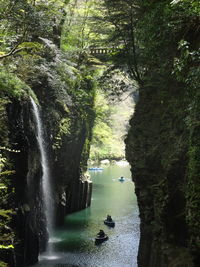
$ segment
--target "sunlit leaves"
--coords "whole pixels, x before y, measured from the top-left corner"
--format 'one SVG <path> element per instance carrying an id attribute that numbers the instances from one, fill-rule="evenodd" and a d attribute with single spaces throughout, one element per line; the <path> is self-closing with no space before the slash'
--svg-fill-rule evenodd
<path id="1" fill-rule="evenodd" d="M 180 57 L 174 59 L 174 67 L 173 72 L 176 76 L 178 80 L 183 82 L 187 84 L 187 86 L 191 89 L 197 89 L 199 88 L 200 76 L 200 49 L 191 51 L 190 45 L 187 41 L 183 40 L 181 40 L 178 47 L 180 52 Z"/>
<path id="2" fill-rule="evenodd" d="M 11 73 L 6 72 L 5 70 L 1 70 L 0 75 L 0 94 L 2 94 L 2 92 L 6 95 L 10 97 L 14 97 L 19 98 L 25 95 L 26 95 L 25 90 L 29 90 L 29 87 L 22 81 L 16 76 Z"/>
<path id="3" fill-rule="evenodd" d="M 12 49 L 15 45 L 24 41 L 27 42 L 34 41 L 38 39 L 38 37 L 50 38 L 53 40 L 55 35 L 59 33 L 60 21 L 62 20 L 66 4 L 70 1 L 60 0 L 56 1 L 41 1 L 43 0 L 27 1 L 28 0 L 17 1 L 14 3 L 10 0 L 2 0 L 2 14 L 0 31 L 0 35 L 2 35 L 2 43 L 0 44 L 2 53 L 6 54 L 6 52 Z M 59 28 L 58 32 L 55 33 L 55 29 Z"/>
<path id="4" fill-rule="evenodd" d="M 105 41 L 108 36 L 108 27 L 107 23 L 104 19 L 104 9 L 102 8 L 101 1 L 89 0 L 78 0 L 70 3 L 67 7 L 67 14 L 66 18 L 65 27 L 62 38 L 62 44 L 63 48 L 68 50 L 85 49 L 91 46 L 98 46 L 101 42 Z"/>
<path id="5" fill-rule="evenodd" d="M 185 12 L 189 14 L 189 13 L 192 14 L 197 14 L 195 15 L 200 16 L 200 7 L 199 0 L 174 0 L 169 4 L 174 5 L 178 5 L 184 9 L 185 9 Z"/>

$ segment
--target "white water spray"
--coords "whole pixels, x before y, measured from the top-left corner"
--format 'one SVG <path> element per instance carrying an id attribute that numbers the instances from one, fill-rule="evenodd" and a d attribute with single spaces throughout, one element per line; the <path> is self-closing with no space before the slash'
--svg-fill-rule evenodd
<path id="1" fill-rule="evenodd" d="M 50 181 L 50 173 L 48 164 L 48 160 L 45 142 L 44 137 L 44 132 L 41 119 L 40 117 L 40 113 L 38 107 L 32 98 L 30 97 L 33 109 L 33 113 L 36 125 L 37 135 L 37 139 L 40 152 L 41 156 L 41 162 L 43 175 L 42 176 L 42 189 L 44 205 L 44 213 L 46 218 L 48 233 L 49 231 L 49 240 L 52 236 L 53 228 L 53 212 L 52 193 Z M 49 254 L 52 252 L 52 243 L 48 242 L 46 253 Z"/>

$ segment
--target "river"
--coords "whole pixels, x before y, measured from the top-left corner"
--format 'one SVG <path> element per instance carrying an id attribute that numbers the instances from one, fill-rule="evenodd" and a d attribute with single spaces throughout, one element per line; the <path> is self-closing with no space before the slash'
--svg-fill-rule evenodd
<path id="1" fill-rule="evenodd" d="M 137 254 L 139 239 L 139 224 L 138 211 L 136 197 L 134 193 L 134 185 L 131 180 L 131 175 L 129 165 L 124 166 L 114 165 L 110 165 L 103 168 L 103 171 L 90 171 L 91 178 L 93 182 L 93 190 L 91 207 L 81 211 L 66 216 L 64 226 L 56 231 L 53 238 L 54 252 L 50 257 L 41 256 L 40 261 L 36 266 L 61 267 L 81 267 L 85 266 L 90 267 L 137 267 Z M 108 234 L 109 239 L 100 245 L 95 245 L 94 238 L 96 234 L 101 228 Z M 107 214 L 111 215 L 116 224 L 114 228 L 107 227 L 103 222 Z M 124 182 L 119 182 L 118 177 L 123 176 L 126 178 Z"/>

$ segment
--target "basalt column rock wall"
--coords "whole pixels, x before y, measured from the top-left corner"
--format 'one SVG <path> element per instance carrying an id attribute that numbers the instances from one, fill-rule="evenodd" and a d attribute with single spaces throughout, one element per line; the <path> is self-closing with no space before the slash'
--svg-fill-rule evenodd
<path id="1" fill-rule="evenodd" d="M 34 80 L 30 82 L 28 88 L 24 89 L 19 97 L 4 95 L 7 100 L 6 108 L 8 140 L 6 146 L 17 153 L 9 153 L 8 158 L 12 165 L 13 174 L 10 180 L 14 189 L 12 193 L 12 207 L 15 212 L 13 215 L 12 226 L 15 232 L 14 243 L 14 258 L 18 267 L 28 266 L 37 262 L 39 253 L 45 250 L 48 238 L 48 232 L 46 226 L 46 220 L 43 207 L 41 183 L 42 176 L 41 155 L 38 147 L 36 127 L 31 103 L 29 93 L 32 95 L 39 108 L 44 131 L 44 135 L 48 156 L 51 178 L 51 183 L 55 208 L 55 224 L 63 224 L 64 218 L 68 213 L 88 207 L 91 200 L 92 184 L 86 173 L 89 154 L 90 145 L 95 114 L 94 109 L 94 88 L 92 76 L 85 78 L 86 74 L 82 74 L 81 82 L 74 85 L 68 84 L 68 79 L 62 84 L 62 88 L 56 86 L 49 80 L 48 73 L 41 71 L 36 76 Z M 55 79 L 59 80 L 60 76 L 54 72 Z M 10 263 L 9 257 L 5 257 L 4 261 Z"/>
<path id="2" fill-rule="evenodd" d="M 92 135 L 92 129 L 95 117 L 94 106 L 94 87 L 92 79 L 83 79 L 75 91 L 76 93 L 80 91 L 81 96 L 72 94 L 74 92 L 69 93 L 68 84 L 60 96 L 59 88 L 52 87 L 46 75 L 42 74 L 44 87 L 37 81 L 33 86 L 33 88 L 41 105 L 43 117 L 43 121 L 45 125 L 51 170 L 52 180 L 52 185 L 54 194 L 56 217 L 55 215 L 56 224 L 62 224 L 64 220 L 64 216 L 71 212 L 80 210 L 89 206 L 91 201 L 92 187 L 92 183 L 86 173 L 87 169 L 87 163 Z M 82 96 L 84 100 L 80 100 Z"/>
<path id="3" fill-rule="evenodd" d="M 191 227 L 188 223 L 189 214 L 188 213 L 188 177 L 189 149 L 190 131 L 187 124 L 188 118 L 188 106 L 191 99 L 188 99 L 184 86 L 172 80 L 161 88 L 151 87 L 141 88 L 139 101 L 136 106 L 135 113 L 130 122 L 131 127 L 126 140 L 126 156 L 131 165 L 133 178 L 135 185 L 135 191 L 137 196 L 141 222 L 141 235 L 138 258 L 138 267 L 197 266 L 198 259 L 198 247 L 195 243 L 191 246 Z M 196 180 L 196 187 L 200 186 Z"/>
<path id="4" fill-rule="evenodd" d="M 59 215 L 59 210 L 65 214 L 85 208 L 90 205 L 91 194 L 92 190 L 92 184 L 88 177 L 86 173 L 87 167 L 85 159 L 88 159 L 89 153 L 89 145 L 91 141 L 91 132 L 93 120 L 88 121 L 87 120 L 77 121 L 79 120 L 74 121 L 72 120 L 72 134 L 67 136 L 63 136 L 61 147 L 55 151 L 57 154 L 57 159 L 55 162 L 55 177 L 60 180 L 60 185 L 58 189 L 59 194 L 57 195 L 58 201 L 58 218 L 62 218 L 57 222 L 61 224 L 64 217 Z"/>
<path id="5" fill-rule="evenodd" d="M 12 145 L 12 149 L 18 150 L 20 153 L 11 153 L 10 157 L 15 173 L 13 176 L 13 180 L 15 191 L 14 201 L 16 213 L 13 219 L 13 223 L 15 228 L 16 234 L 15 240 L 16 242 L 15 248 L 16 262 L 17 266 L 28 266 L 33 263 L 37 262 L 39 251 L 40 250 L 44 249 L 45 244 L 45 240 L 47 240 L 47 235 L 44 215 L 42 211 L 42 203 L 41 180 L 42 173 L 40 155 L 37 143 L 35 129 L 35 123 L 33 117 L 29 99 L 24 99 L 20 101 L 15 99 L 7 106 L 7 112 L 9 121 L 10 145 Z"/>

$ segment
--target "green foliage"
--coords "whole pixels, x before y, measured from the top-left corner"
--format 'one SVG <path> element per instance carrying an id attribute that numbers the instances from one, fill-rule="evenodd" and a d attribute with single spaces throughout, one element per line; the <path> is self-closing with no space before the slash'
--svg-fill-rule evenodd
<path id="1" fill-rule="evenodd" d="M 171 3 L 171 5 L 178 5 L 181 9 L 185 11 L 185 14 L 191 15 L 195 15 L 199 16 L 200 12 L 200 8 L 199 1 L 197 0 L 173 0 Z"/>
<path id="2" fill-rule="evenodd" d="M 144 229 L 157 236 L 158 240 L 170 242 L 171 232 L 175 242 L 182 247 L 182 232 L 185 237 L 185 245 L 189 247 L 197 258 L 199 258 L 200 222 L 199 212 L 200 178 L 200 158 L 199 147 L 200 115 L 199 81 L 200 74 L 199 65 L 199 38 L 200 6 L 198 0 L 179 0 L 169 1 L 165 0 L 157 1 L 118 0 L 112 1 L 104 0 L 109 13 L 107 19 L 115 24 L 115 31 L 113 37 L 123 36 L 125 40 L 124 48 L 132 50 L 125 59 L 134 71 L 138 70 L 142 83 L 138 81 L 140 98 L 136 108 L 135 115 L 131 121 L 131 127 L 127 141 L 127 153 L 135 178 L 140 208 L 140 215 Z M 185 225 L 185 229 L 176 232 L 178 223 Z M 136 72 L 132 76 L 136 81 L 138 77 Z M 166 220 L 166 212 L 170 214 L 170 218 Z M 189 153 L 185 155 L 189 145 Z M 183 169 L 188 166 L 187 172 Z"/>
<path id="3" fill-rule="evenodd" d="M 108 35 L 103 32 L 105 28 L 102 24 L 106 24 L 106 21 L 101 21 L 101 25 L 100 25 L 94 21 L 99 17 L 102 16 L 104 10 L 101 9 L 101 2 L 94 0 L 86 0 L 82 1 L 75 1 L 70 3 L 67 7 L 67 14 L 64 28 L 62 36 L 62 46 L 65 50 L 70 51 L 68 50 L 74 51 L 73 50 L 81 52 L 81 51 L 86 49 L 90 46 L 96 46 L 103 40 L 105 40 Z"/>
<path id="4" fill-rule="evenodd" d="M 189 153 L 189 159 L 190 157 L 189 164 L 188 173 L 187 194 L 186 192 L 187 200 L 187 222 L 189 227 L 190 235 L 190 244 L 192 248 L 200 248 L 199 239 L 200 235 L 199 230 L 200 217 L 199 212 L 200 198 L 199 200 L 200 188 L 200 178 L 199 174 L 200 166 L 200 144 L 195 142 L 195 144 L 191 145 Z"/>
<path id="5" fill-rule="evenodd" d="M 40 0 L 34 1 L 29 1 L 25 0 L 17 1 L 14 4 L 12 0 L 1 0 L 1 11 L 2 16 L 1 20 L 2 26 L 0 29 L 0 33 L 3 37 L 1 44 L 1 50 L 3 53 L 7 51 L 11 50 L 18 45 L 24 42 L 28 42 L 38 40 L 38 37 L 48 38 L 52 40 L 58 41 L 62 28 L 62 21 L 65 14 L 65 5 L 70 1 L 62 0 L 58 0 L 44 1 Z"/>
<path id="6" fill-rule="evenodd" d="M 9 97 L 13 97 L 19 99 L 23 97 L 27 94 L 26 91 L 31 89 L 28 86 L 15 75 L 11 73 L 4 71 L 6 70 L 1 70 L 0 75 L 0 95 L 2 96 L 3 94 L 8 96 Z"/>
<path id="7" fill-rule="evenodd" d="M 14 235 L 13 231 L 10 227 L 10 224 L 12 219 L 13 211 L 10 205 L 10 197 L 12 193 L 12 187 L 11 189 L 9 175 L 13 174 L 13 171 L 10 171 L 6 169 L 8 165 L 8 162 L 7 158 L 0 153 L 0 197 L 1 201 L 0 208 L 0 250 L 11 250 L 14 248 L 13 243 L 13 239 Z M 7 264 L 3 265 L 5 263 L 0 262 L 1 265 L 2 263 L 2 266 L 7 266 L 5 265 Z M 1 151 L 6 151 L 3 149 L 1 149 Z"/>
<path id="8" fill-rule="evenodd" d="M 6 104 L 8 104 L 8 100 L 0 97 L 0 126 L 1 124 L 0 131 L 1 141 L 1 145 L 7 145 L 8 143 L 8 130 L 7 119 L 6 108 Z M 5 160 L 4 159 L 0 157 L 0 170 L 2 166 L 1 164 L 5 162 L 1 162 L 1 160 Z"/>
<path id="9" fill-rule="evenodd" d="M 60 130 L 60 134 L 65 134 L 65 135 L 69 134 L 70 130 L 70 122 L 69 118 L 63 118 L 60 122 L 60 128 L 59 126 Z"/>
<path id="10" fill-rule="evenodd" d="M 123 100 L 125 93 L 130 94 L 134 93 L 136 96 L 138 87 L 137 82 L 133 81 L 127 71 L 122 68 L 116 68 L 110 67 L 105 70 L 101 78 L 100 79 L 100 84 L 104 92 L 106 97 L 111 101 L 118 101 Z"/>
<path id="11" fill-rule="evenodd" d="M 113 159 L 120 159 L 124 158 L 124 137 L 126 130 L 127 124 L 131 113 L 132 115 L 133 106 L 132 108 L 133 103 L 131 101 L 131 97 L 127 98 L 123 101 L 121 100 L 114 102 L 110 102 L 104 92 L 98 89 L 97 91 L 95 102 L 96 118 L 94 127 L 93 132 L 93 136 L 90 157 L 93 160 L 108 159 L 106 158 Z"/>
<path id="12" fill-rule="evenodd" d="M 95 124 L 93 131 L 93 137 L 91 150 L 90 154 L 90 158 L 93 159 L 99 159 L 108 157 L 110 150 L 109 146 L 112 142 L 112 131 L 110 126 L 110 122 L 111 110 L 107 101 L 101 92 L 97 91 L 95 102 L 96 117 Z"/>
<path id="13" fill-rule="evenodd" d="M 187 41 L 183 40 L 181 40 L 179 44 L 180 56 L 179 58 L 175 58 L 174 61 L 174 72 L 178 80 L 187 84 L 188 88 L 193 90 L 193 91 L 198 89 L 199 88 L 200 76 L 200 48 L 195 50 L 190 51 L 190 45 Z"/>
<path id="14" fill-rule="evenodd" d="M 0 156 L 0 172 L 4 166 L 6 162 L 6 158 L 3 157 L 1 153 Z"/>
<path id="15" fill-rule="evenodd" d="M 71 123 L 70 118 L 65 117 L 60 120 L 58 128 L 58 132 L 55 138 L 55 141 L 53 145 L 53 148 L 56 149 L 61 147 L 62 141 L 63 136 L 70 136 L 71 132 Z"/>
<path id="16" fill-rule="evenodd" d="M 0 134 L 5 131 L 5 136 L 9 136 L 6 118 L 6 105 L 15 101 L 21 102 L 30 95 L 36 100 L 37 98 L 31 90 L 33 88 L 40 98 L 40 102 L 45 112 L 43 113 L 47 120 L 47 128 L 51 130 L 51 135 L 55 156 L 60 155 L 60 151 L 66 148 L 67 145 L 75 144 L 82 149 L 82 156 L 80 165 L 81 173 L 86 167 L 91 139 L 91 130 L 95 116 L 94 107 L 94 102 L 96 86 L 96 73 L 94 69 L 86 63 L 88 61 L 87 54 L 83 56 L 83 60 L 76 56 L 72 57 L 59 49 L 59 44 L 62 30 L 63 20 L 65 16 L 65 6 L 70 1 L 54 0 L 47 1 L 41 0 L 31 1 L 27 0 L 17 1 L 8 1 L 2 0 L 3 15 L 2 26 L 0 29 L 0 34 L 3 38 L 0 45 L 2 68 L 0 75 L 0 103 L 4 103 L 0 108 L 0 122 L 4 122 L 5 128 L 1 123 L 0 130 Z M 12 203 L 14 193 L 15 176 L 8 160 L 9 154 L 17 152 L 3 148 L 12 147 L 7 138 L 6 142 L 1 143 L 0 151 L 2 151 L 0 176 L 0 196 L 1 200 L 0 213 L 1 222 L 0 227 L 0 249 L 12 249 L 12 242 L 15 238 L 11 225 L 11 220 L 15 211 L 11 209 L 18 203 Z M 89 33 L 87 28 L 82 25 L 78 26 L 83 29 L 79 40 L 82 42 Z M 77 37 L 73 36 L 70 41 L 66 45 L 74 46 L 72 39 Z M 87 10 L 83 10 L 83 15 L 87 17 Z M 5 140 L 4 136 L 0 136 L 0 140 Z M 83 45 L 78 46 L 82 49 Z"/>
<path id="17" fill-rule="evenodd" d="M 189 160 L 187 174 L 186 194 L 187 200 L 186 210 L 187 212 L 187 221 L 189 228 L 189 232 L 190 236 L 189 240 L 191 249 L 195 251 L 195 250 L 200 248 L 199 242 L 200 234 L 199 228 L 200 222 L 200 216 L 199 212 L 200 198 L 199 200 L 200 190 L 200 143 L 199 137 L 200 121 L 199 117 L 200 107 L 199 102 L 200 98 L 199 89 L 195 90 L 194 91 L 195 87 L 192 88 L 191 101 L 187 125 L 190 131 L 190 137 L 189 142 L 190 140 L 188 155 Z"/>
<path id="18" fill-rule="evenodd" d="M 10 220 L 11 218 L 10 214 L 13 212 L 10 210 L 2 210 L 4 209 L 0 210 L 0 216 L 7 220 Z"/>
<path id="19" fill-rule="evenodd" d="M 0 267 L 9 267 L 7 266 L 9 265 L 4 262 L 0 261 Z"/>
<path id="20" fill-rule="evenodd" d="M 80 117 L 85 118 L 90 115 L 93 116 L 94 99 L 95 95 L 96 85 L 95 73 L 93 73 L 93 71 L 88 70 L 84 67 L 80 72 L 80 76 L 78 76 L 74 83 L 73 90 L 70 90 L 70 94 L 75 105 L 75 112 L 77 112 L 78 113 Z"/>
<path id="21" fill-rule="evenodd" d="M 172 70 L 172 65 L 178 54 L 179 44 L 184 35 L 185 40 L 191 44 L 192 44 L 195 37 L 198 38 L 199 12 L 199 0 L 193 0 L 171 1 L 171 2 L 164 0 L 158 2 L 150 1 L 126 0 L 127 1 L 118 0 L 114 1 L 104 0 L 108 13 L 105 19 L 107 20 L 115 26 L 115 30 L 111 32 L 110 37 L 115 40 L 123 42 L 122 53 L 119 53 L 118 57 L 121 63 L 125 61 L 128 65 L 131 76 L 141 85 L 152 85 L 152 83 L 162 83 L 163 76 L 170 80 Z M 188 83 L 192 83 L 193 79 L 193 75 L 198 75 L 193 68 L 190 78 L 188 76 Z M 178 63 L 176 60 L 176 67 L 180 66 L 183 59 L 182 55 Z M 198 53 L 194 49 L 190 48 L 191 54 Z M 195 33 L 192 40 L 191 39 L 191 32 Z M 189 68 L 185 65 L 185 69 Z"/>

